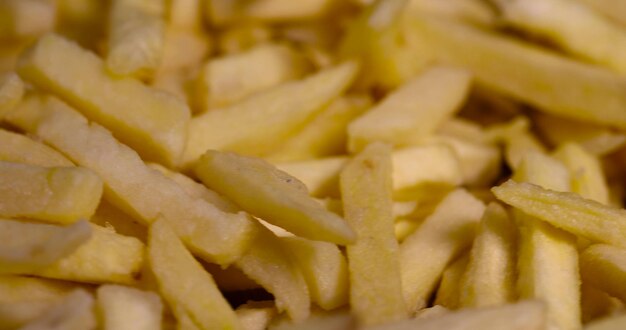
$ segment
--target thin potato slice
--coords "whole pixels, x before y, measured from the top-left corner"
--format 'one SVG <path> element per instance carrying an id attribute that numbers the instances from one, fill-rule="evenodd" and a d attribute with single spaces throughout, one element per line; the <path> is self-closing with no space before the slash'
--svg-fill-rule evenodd
<path id="1" fill-rule="evenodd" d="M 129 287 L 117 285 L 103 285 L 98 288 L 97 293 L 97 305 L 102 321 L 102 330 L 157 330 L 161 329 L 162 310 L 163 308 L 160 297 L 155 292 L 149 292 Z"/>
<path id="2" fill-rule="evenodd" d="M 172 166 L 179 162 L 185 143 L 190 112 L 187 106 L 175 97 L 152 89 L 131 78 L 112 78 L 106 71 L 103 61 L 94 54 L 59 36 L 52 34 L 41 38 L 20 60 L 17 71 L 23 79 L 43 89 L 51 90 L 83 112 L 87 117 L 100 123 L 114 133 L 116 137 L 137 150 L 143 157 Z M 71 67 L 66 66 L 67 62 L 72 63 Z"/>
<path id="3" fill-rule="evenodd" d="M 16 272 L 41 269 L 73 253 L 80 246 L 91 238 L 91 227 L 84 219 L 66 227 L 45 224 L 29 223 L 19 221 L 0 219 L 0 260 L 0 272 Z"/>
<path id="4" fill-rule="evenodd" d="M 403 295 L 410 311 L 414 312 L 425 307 L 431 294 L 436 288 L 437 283 L 446 267 L 462 251 L 469 246 L 474 238 L 474 230 L 482 215 L 485 208 L 484 204 L 463 189 L 457 189 L 446 196 L 439 204 L 434 212 L 422 222 L 418 229 L 405 239 L 400 247 L 400 262 L 402 278 L 402 285 Z"/>
<path id="5" fill-rule="evenodd" d="M 555 157 L 563 162 L 570 172 L 572 179 L 572 191 L 585 198 L 591 199 L 604 204 L 608 204 L 609 200 L 609 192 L 600 161 L 597 157 L 589 153 L 576 143 L 566 143 L 558 148 L 555 152 Z"/>
<path id="6" fill-rule="evenodd" d="M 189 129 L 189 135 L 184 158 L 185 164 L 189 165 L 196 160 L 208 149 L 230 150 L 246 154 L 261 155 L 273 151 L 285 139 L 293 135 L 318 113 L 335 97 L 341 94 L 348 86 L 356 75 L 357 65 L 353 62 L 347 62 L 341 65 L 321 71 L 313 75 L 300 80 L 283 84 L 253 96 L 226 108 L 208 112 L 192 119 Z"/>
<path id="7" fill-rule="evenodd" d="M 40 137 L 49 144 L 55 147 L 77 163 L 89 168 L 98 173 L 105 183 L 105 197 L 113 204 L 145 224 L 149 224 L 161 215 L 168 221 L 187 245 L 197 254 L 211 261 L 226 265 L 232 262 L 246 250 L 253 231 L 253 222 L 246 214 L 221 212 L 216 206 L 201 199 L 190 196 L 178 184 L 146 166 L 133 150 L 120 143 L 104 128 L 94 123 L 89 124 L 84 117 L 55 98 L 48 97 L 41 99 L 33 99 L 25 103 L 8 119 L 11 123 Z"/>
<path id="8" fill-rule="evenodd" d="M 72 167 L 73 163 L 57 151 L 43 144 L 23 135 L 0 129 L 0 139 L 2 142 L 0 145 L 0 161 L 19 163 L 48 167 Z"/>
<path id="9" fill-rule="evenodd" d="M 0 74 L 0 121 L 4 116 L 4 115 L 12 109 L 16 105 L 17 105 L 22 98 L 25 89 L 24 84 L 17 74 L 13 73 L 6 73 L 4 74 Z"/>
<path id="10" fill-rule="evenodd" d="M 353 242 L 355 238 L 354 232 L 340 217 L 335 214 L 325 210 L 322 206 L 309 196 L 305 186 L 295 178 L 277 169 L 270 164 L 260 159 L 216 151 L 208 150 L 196 164 L 195 172 L 206 185 L 232 200 L 245 210 L 263 219 L 268 222 L 281 227 L 297 235 L 311 239 L 328 241 L 340 244 L 347 244 Z"/>
<path id="11" fill-rule="evenodd" d="M 239 327 L 237 317 L 235 313 L 221 294 L 209 273 L 205 271 L 202 267 L 185 248 L 166 221 L 159 219 L 150 226 L 148 249 L 147 254 L 151 269 L 156 278 L 160 292 L 169 305 L 177 319 L 188 318 L 194 325 L 203 330 L 212 329 L 235 329 Z"/>
<path id="12" fill-rule="evenodd" d="M 626 233 L 626 210 L 602 204 L 592 200 L 586 199 L 575 193 L 554 191 L 529 183 L 520 183 L 511 180 L 491 189 L 497 198 L 505 203 L 515 207 L 526 213 L 579 236 L 598 242 L 602 242 L 621 247 L 626 247 L 626 242 L 623 238 Z"/>
<path id="13" fill-rule="evenodd" d="M 580 257 L 581 277 L 587 283 L 608 293 L 626 302 L 626 289 L 623 284 L 626 277 L 626 250 L 612 246 L 603 244 L 595 244 L 584 250 Z"/>
<path id="14" fill-rule="evenodd" d="M 95 214 L 91 217 L 90 222 L 99 226 L 112 229 L 118 234 L 126 236 L 134 237 L 145 243 L 147 236 L 147 227 L 142 224 L 131 216 L 111 204 L 107 200 L 102 200 Z"/>
<path id="15" fill-rule="evenodd" d="M 90 330 L 96 328 L 97 323 L 95 314 L 93 310 L 94 300 L 91 294 L 81 289 L 79 289 L 67 295 L 62 302 L 47 311 L 40 317 L 20 328 L 22 330 L 39 330 L 43 329 L 50 330 Z"/>
<path id="16" fill-rule="evenodd" d="M 370 325 L 408 318 L 408 311 L 402 295 L 401 277 L 398 259 L 398 244 L 394 236 L 392 207 L 391 156 L 391 147 L 381 143 L 375 143 L 366 148 L 346 165 L 339 176 L 344 210 L 346 220 L 356 231 L 358 238 L 355 244 L 347 246 L 348 263 L 350 275 L 350 304 L 352 312 L 360 323 Z"/>
<path id="17" fill-rule="evenodd" d="M 26 217 L 53 223 L 70 224 L 81 219 L 87 219 L 93 215 L 100 201 L 103 189 L 103 182 L 93 171 L 79 167 L 56 167 L 50 168 L 24 164 L 6 162 L 0 161 L 0 216 L 9 217 Z"/>

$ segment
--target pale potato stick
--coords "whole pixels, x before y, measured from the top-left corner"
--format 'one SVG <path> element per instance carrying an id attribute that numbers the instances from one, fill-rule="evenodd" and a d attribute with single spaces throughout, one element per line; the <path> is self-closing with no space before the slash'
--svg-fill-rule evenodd
<path id="1" fill-rule="evenodd" d="M 196 160 L 208 149 L 230 150 L 246 154 L 259 155 L 273 151 L 283 140 L 293 135 L 318 113 L 335 97 L 341 94 L 350 84 L 356 75 L 358 66 L 353 62 L 347 62 L 335 67 L 321 71 L 298 81 L 289 82 L 255 95 L 229 107 L 205 113 L 192 119 L 189 128 L 189 134 L 184 159 L 185 164 L 189 165 Z"/>
<path id="2" fill-rule="evenodd" d="M 622 74 L 626 73 L 626 60 L 618 54 L 626 52 L 626 37 L 623 32 L 622 27 L 585 5 L 575 1 L 559 0 L 515 0 L 498 2 L 504 21 L 520 29 L 545 38 L 555 43 L 566 51 L 582 59 L 605 66 Z"/>
<path id="3" fill-rule="evenodd" d="M 162 75 L 174 73 L 185 73 L 189 70 L 196 68 L 200 65 L 207 55 L 211 50 L 211 39 L 207 35 L 195 30 L 170 28 L 166 29 L 163 53 L 160 66 L 156 74 L 154 82 L 156 85 Z M 181 49 L 185 49 L 184 53 Z"/>
<path id="4" fill-rule="evenodd" d="M 375 141 L 381 141 L 397 146 L 406 146 L 434 133 L 439 126 L 459 110 L 469 91 L 471 76 L 468 71 L 454 68 L 440 66 L 431 68 L 412 79 L 390 93 L 379 103 L 363 115 L 352 122 L 348 128 L 349 141 L 348 149 L 353 152 L 359 151 L 369 143 Z"/>
<path id="5" fill-rule="evenodd" d="M 584 250 L 580 257 L 581 277 L 585 282 L 610 294 L 626 302 L 626 289 L 623 284 L 626 274 L 626 250 L 609 245 L 601 244 L 597 244 L 591 246 Z"/>
<path id="6" fill-rule="evenodd" d="M 333 330 L 352 330 L 357 329 L 357 323 L 354 317 L 345 310 L 342 309 L 329 312 L 319 311 L 314 311 L 311 316 L 303 322 L 296 323 L 280 318 L 272 322 L 268 328 L 270 330 L 314 330 L 318 329 Z"/>
<path id="7" fill-rule="evenodd" d="M 626 243 L 623 238 L 626 233 L 626 210 L 602 204 L 592 200 L 586 199 L 575 193 L 554 191 L 529 183 L 520 183 L 510 180 L 501 185 L 491 189 L 498 199 L 526 213 L 579 236 L 598 242 L 602 242 L 620 247 L 626 247 Z"/>
<path id="8" fill-rule="evenodd" d="M 0 216 L 9 217 L 25 217 L 53 223 L 68 224 L 73 223 L 81 219 L 87 219 L 93 215 L 101 199 L 103 188 L 102 180 L 91 170 L 80 167 L 43 167 L 32 165 L 0 161 L 0 194 L 2 198 L 0 202 Z"/>
<path id="9" fill-rule="evenodd" d="M 117 233 L 126 236 L 134 237 L 145 243 L 147 236 L 147 227 L 131 216 L 113 205 L 108 201 L 103 199 L 100 203 L 94 215 L 89 219 L 91 223 L 107 228 L 112 228 Z"/>
<path id="10" fill-rule="evenodd" d="M 253 0 L 244 7 L 242 15 L 253 20 L 257 20 L 273 22 L 285 22 L 292 21 L 320 19 L 328 15 L 338 2 L 331 0 L 303 0 L 296 2 L 288 0 Z"/>
<path id="11" fill-rule="evenodd" d="M 237 268 L 233 266 L 223 269 L 219 265 L 213 264 L 205 264 L 204 267 L 212 276 L 218 287 L 224 292 L 243 291 L 261 288 L 261 286 L 250 278 Z"/>
<path id="12" fill-rule="evenodd" d="M 0 240 L 2 244 L 0 248 L 0 272 L 16 272 L 41 269 L 75 252 L 77 248 L 87 242 L 91 236 L 91 227 L 84 219 L 66 227 L 61 226 L 26 222 L 4 219 L 0 219 Z"/>
<path id="13" fill-rule="evenodd" d="M 407 237 L 400 246 L 400 261 L 402 277 L 402 288 L 404 297 L 410 311 L 414 312 L 425 307 L 441 276 L 447 265 L 466 248 L 470 245 L 474 238 L 474 231 L 485 209 L 485 205 L 463 189 L 457 189 L 446 196 L 438 205 L 434 212 L 424 220 L 417 230 Z"/>
<path id="14" fill-rule="evenodd" d="M 182 30 L 198 30 L 202 28 L 203 21 L 202 18 L 202 7 L 206 4 L 199 0 L 180 0 L 176 1 L 169 1 L 167 4 L 167 15 L 168 25 L 174 28 Z M 205 6 L 209 6 L 208 2 Z"/>
<path id="15" fill-rule="evenodd" d="M 59 300 L 37 300 L 14 302 L 8 303 L 0 302 L 0 327 L 4 329 L 17 329 L 28 323 L 33 321 L 50 309 L 59 303 L 60 297 Z"/>
<path id="16" fill-rule="evenodd" d="M 38 36 L 53 29 L 55 25 L 56 6 L 54 2 L 38 0 L 7 0 L 0 3 L 0 18 L 2 18 L 2 23 L 0 23 L 0 40 L 20 39 Z"/>
<path id="17" fill-rule="evenodd" d="M 486 209 L 479 226 L 470 254 L 469 264 L 461 282 L 460 307 L 480 307 L 506 304 L 513 301 L 516 297 L 515 281 L 516 277 L 516 251 L 517 229 L 515 224 L 503 207 L 496 203 L 490 203 Z"/>
<path id="18" fill-rule="evenodd" d="M 468 68 L 474 73 L 477 81 L 495 90 L 535 105 L 539 110 L 565 117 L 626 129 L 626 113 L 622 110 L 626 105 L 626 95 L 622 92 L 626 86 L 626 78 L 600 68 L 571 60 L 527 43 L 495 35 L 461 23 L 421 17 L 407 21 L 406 34 L 416 38 L 415 42 L 421 45 L 426 43 L 438 57 L 448 62 Z M 558 88 L 549 88 L 545 86 L 558 86 Z"/>
<path id="19" fill-rule="evenodd" d="M 211 277 L 185 248 L 168 223 L 161 218 L 150 225 L 147 255 L 150 266 L 158 284 L 159 290 L 179 322 L 181 318 L 188 317 L 194 325 L 201 329 L 238 329 L 238 321 L 236 315 L 222 295 Z"/>
<path id="20" fill-rule="evenodd" d="M 367 330 L 408 330 L 412 329 L 429 330 L 437 330 L 441 329 L 454 330 L 499 330 L 503 329 L 518 330 L 540 330 L 545 329 L 545 307 L 543 303 L 539 301 L 522 301 L 515 304 L 510 304 L 501 306 L 466 309 L 454 312 L 450 312 L 437 317 L 420 318 L 393 323 L 372 327 L 364 328 Z"/>
<path id="21" fill-rule="evenodd" d="M 144 291 L 135 288 L 124 286 L 107 284 L 100 286 L 97 290 L 97 295 L 96 302 L 103 330 L 157 330 L 161 329 L 161 325 L 163 309 L 163 305 L 158 294 L 154 292 Z"/>
<path id="22" fill-rule="evenodd" d="M 18 72 L 22 78 L 38 87 L 54 92 L 81 111 L 89 118 L 98 122 L 113 132 L 117 138 L 134 148 L 146 159 L 157 161 L 170 166 L 178 163 L 184 147 L 190 114 L 188 107 L 178 99 L 168 94 L 154 90 L 131 78 L 113 78 L 106 71 L 103 61 L 93 53 L 83 49 L 76 44 L 57 35 L 51 34 L 43 37 L 27 52 L 23 55 L 18 64 Z M 66 63 L 73 63 L 70 68 Z"/>
<path id="23" fill-rule="evenodd" d="M 487 132 L 481 125 L 470 120 L 458 117 L 453 117 L 441 124 L 436 133 L 439 135 L 446 137 L 450 137 L 474 143 L 490 143 L 487 139 Z"/>
<path id="24" fill-rule="evenodd" d="M 299 236 L 317 240 L 323 240 L 345 245 L 354 241 L 355 235 L 352 229 L 346 224 L 344 220 L 335 214 L 326 210 L 309 195 L 306 186 L 293 177 L 261 159 L 242 156 L 233 153 L 208 150 L 195 165 L 195 173 L 208 187 L 226 196 L 248 212 L 263 219 L 268 222 L 281 227 Z"/>
<path id="25" fill-rule="evenodd" d="M 8 112 L 18 104 L 22 98 L 25 89 L 24 84 L 17 74 L 13 73 L 7 73 L 3 74 L 0 74 L 0 121 L 4 116 Z"/>
<path id="26" fill-rule="evenodd" d="M 263 301 L 257 302 L 251 301 L 238 307 L 235 311 L 241 325 L 241 330 L 263 330 L 267 329 L 270 323 L 277 313 L 276 309 L 272 301 Z"/>
<path id="27" fill-rule="evenodd" d="M 350 301 L 351 311 L 362 325 L 371 325 L 408 318 L 408 310 L 402 295 L 400 265 L 398 261 L 398 244 L 393 233 L 391 148 L 387 145 L 380 143 L 370 145 L 348 163 L 341 173 L 340 178 L 341 193 L 346 221 L 355 229 L 358 238 L 355 244 L 347 246 L 347 253 L 350 278 Z"/>
<path id="28" fill-rule="evenodd" d="M 446 1 L 430 0 L 411 0 L 407 6 L 407 10 L 414 12 L 435 16 L 439 16 L 452 19 L 465 21 L 482 26 L 493 26 L 496 22 L 497 17 L 495 11 L 487 3 L 475 0 L 450 0 Z"/>
<path id="29" fill-rule="evenodd" d="M 348 95 L 337 99 L 330 104 L 318 115 L 299 132 L 284 143 L 273 153 L 265 157 L 274 162 L 286 162 L 307 160 L 338 155 L 344 153 L 347 139 L 346 126 L 353 120 L 365 112 L 372 102 L 367 96 L 361 95 Z"/>
<path id="30" fill-rule="evenodd" d="M 294 79 L 301 78 L 308 68 L 303 56 L 291 47 L 283 44 L 268 43 L 259 45 L 244 52 L 211 59 L 202 67 L 198 82 L 198 92 L 202 97 L 202 111 L 228 106 L 244 99 L 255 93 L 263 91 Z"/>
<path id="31" fill-rule="evenodd" d="M 331 310 L 347 304 L 349 287 L 348 268 L 346 260 L 342 253 L 336 245 L 330 243 L 303 239 L 298 237 L 285 237 L 280 240 L 294 257 L 294 262 L 301 270 L 307 283 L 311 297 L 311 301 L 320 307 L 325 310 Z"/>
<path id="32" fill-rule="evenodd" d="M 447 267 L 444 271 L 436 293 L 434 304 L 436 306 L 442 306 L 449 309 L 456 309 L 460 307 L 460 298 L 461 280 L 466 270 L 468 263 L 469 257 L 466 253 L 464 255 L 458 258 Z"/>
<path id="33" fill-rule="evenodd" d="M 40 137 L 49 144 L 60 150 L 72 160 L 98 173 L 105 183 L 105 198 L 113 204 L 143 223 L 148 224 L 161 215 L 173 226 L 177 233 L 194 253 L 213 262 L 226 265 L 238 258 L 248 247 L 249 241 L 254 230 L 252 221 L 246 214 L 221 212 L 216 206 L 201 199 L 189 196 L 178 184 L 154 170 L 147 167 L 133 150 L 120 143 L 104 128 L 94 123 L 89 124 L 84 117 L 57 99 L 47 98 L 26 102 L 8 119 L 11 123 Z"/>
<path id="34" fill-rule="evenodd" d="M 339 174 L 349 159 L 343 155 L 337 157 L 331 157 L 300 161 L 280 163 L 276 164 L 277 168 L 295 177 L 303 183 L 304 183 L 311 195 L 317 197 L 339 197 Z"/>
<path id="35" fill-rule="evenodd" d="M 44 144 L 24 135 L 0 129 L 0 139 L 2 142 L 0 145 L 0 161 L 19 163 L 48 167 L 70 167 L 75 165 L 72 162 L 60 153 Z"/>
<path id="36" fill-rule="evenodd" d="M 93 309 L 94 300 L 91 294 L 86 291 L 81 289 L 77 289 L 65 297 L 62 302 L 51 308 L 38 318 L 20 328 L 22 330 L 38 330 L 42 329 L 51 330 L 88 330 L 95 329 L 97 325 L 96 316 Z"/>
<path id="37" fill-rule="evenodd" d="M 587 152 L 579 145 L 575 143 L 565 143 L 558 148 L 553 156 L 562 161 L 569 170 L 572 178 L 572 191 L 585 198 L 591 199 L 604 204 L 608 204 L 609 198 L 608 188 L 600 160 L 595 156 Z"/>
<path id="38" fill-rule="evenodd" d="M 624 307 L 624 303 L 617 298 L 611 296 L 607 293 L 596 288 L 585 282 L 581 282 L 581 312 L 583 325 L 593 320 L 617 314 Z"/>
<path id="39" fill-rule="evenodd" d="M 110 7 L 108 30 L 108 47 L 105 60 L 107 69 L 114 75 L 140 77 L 150 77 L 159 66 L 163 52 L 165 28 L 164 14 L 165 8 L 165 0 L 113 0 Z"/>

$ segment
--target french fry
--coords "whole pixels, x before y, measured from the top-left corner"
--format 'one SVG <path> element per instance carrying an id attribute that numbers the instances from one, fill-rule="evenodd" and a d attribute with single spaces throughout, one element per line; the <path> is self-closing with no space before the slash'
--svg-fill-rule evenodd
<path id="1" fill-rule="evenodd" d="M 95 214 L 91 217 L 90 222 L 99 226 L 112 229 L 117 233 L 126 236 L 134 237 L 145 243 L 147 240 L 147 228 L 131 216 L 114 206 L 109 202 L 103 199 L 96 210 Z"/>
<path id="2" fill-rule="evenodd" d="M 474 0 L 454 0 L 445 2 L 434 0 L 413 0 L 408 2 L 407 10 L 425 15 L 442 17 L 469 22 L 478 25 L 490 27 L 496 23 L 496 14 L 493 9 L 483 2 Z"/>
<path id="3" fill-rule="evenodd" d="M 355 318 L 344 310 L 338 310 L 340 311 L 326 312 L 318 312 L 313 314 L 306 321 L 298 323 L 291 322 L 283 319 L 279 319 L 271 323 L 269 329 L 274 330 L 313 330 L 317 329 L 338 330 L 349 330 L 356 329 L 356 322 Z"/>
<path id="4" fill-rule="evenodd" d="M 623 285 L 623 280 L 626 275 L 626 250 L 606 244 L 597 244 L 589 247 L 582 252 L 580 257 L 581 277 L 585 282 L 610 294 L 626 302 L 626 290 Z"/>
<path id="5" fill-rule="evenodd" d="M 274 22 L 280 22 L 300 20 L 307 20 L 318 19 L 328 15 L 337 5 L 337 2 L 330 0 L 305 0 L 297 3 L 287 0 L 253 0 L 245 6 L 242 14 L 246 17 L 255 20 Z"/>
<path id="6" fill-rule="evenodd" d="M 276 310 L 272 302 L 250 302 L 240 306 L 235 311 L 243 330 L 265 330 L 276 315 Z"/>
<path id="7" fill-rule="evenodd" d="M 607 204 L 609 200 L 609 193 L 600 161 L 597 157 L 589 153 L 576 143 L 568 143 L 560 146 L 555 152 L 555 157 L 563 162 L 565 166 L 569 169 L 572 179 L 572 191 L 585 198 L 591 199 L 604 204 Z"/>
<path id="8" fill-rule="evenodd" d="M 102 329 L 107 330 L 128 330 L 132 329 L 141 330 L 161 329 L 162 310 L 163 306 L 160 298 L 155 292 L 149 292 L 129 287 L 117 285 L 103 285 L 98 288 L 96 302 L 97 306 L 103 325 Z"/>
<path id="9" fill-rule="evenodd" d="M 102 195 L 103 185 L 102 181 L 93 171 L 79 167 L 54 167 L 50 168 L 31 165 L 0 161 L 0 194 L 2 198 L 0 205 L 0 216 L 7 217 L 26 217 L 53 223 L 68 224 L 73 223 L 81 219 L 87 219 L 93 215 L 98 205 Z"/>
<path id="10" fill-rule="evenodd" d="M 471 76 L 467 71 L 446 67 L 436 67 L 427 70 L 404 84 L 391 93 L 377 105 L 349 125 L 348 130 L 349 139 L 348 149 L 353 152 L 359 151 L 370 142 L 381 141 L 397 146 L 406 146 L 434 133 L 439 126 L 453 115 L 464 101 L 469 89 Z"/>
<path id="11" fill-rule="evenodd" d="M 41 329 L 58 330 L 82 330 L 95 329 L 97 324 L 95 313 L 92 308 L 94 304 L 94 300 L 92 295 L 83 290 L 79 289 L 67 295 L 62 302 L 44 313 L 43 315 L 22 327 L 19 329 L 28 330 L 37 330 Z"/>
<path id="12" fill-rule="evenodd" d="M 273 39 L 275 32 L 267 26 L 258 23 L 251 22 L 247 23 L 226 27 L 218 40 L 218 48 L 221 53 L 230 54 L 234 54 L 239 53 L 254 47 L 255 46 L 269 42 Z M 225 1 L 218 0 L 210 3 L 216 3 L 223 2 Z"/>
<path id="13" fill-rule="evenodd" d="M 529 131 L 529 120 L 525 117 L 517 117 L 507 123 L 493 126 L 488 130 L 487 134 L 492 141 L 504 144 L 505 148 L 505 159 L 510 168 L 516 169 L 526 154 L 534 152 L 543 153 L 547 152 L 546 149 L 536 136 Z"/>
<path id="14" fill-rule="evenodd" d="M 11 132 L 6 130 L 0 129 L 0 140 L 3 142 L 0 145 L 0 161 L 20 163 L 46 167 L 72 167 L 73 163 L 57 151 L 41 143 L 21 134 Z"/>
<path id="15" fill-rule="evenodd" d="M 581 311 L 583 324 L 587 324 L 592 320 L 611 316 L 620 312 L 624 306 L 623 302 L 617 298 L 611 296 L 605 292 L 597 289 L 584 281 L 581 285 Z"/>
<path id="16" fill-rule="evenodd" d="M 391 147 L 381 143 L 376 143 L 369 146 L 346 165 L 340 176 L 341 193 L 346 221 L 355 229 L 358 238 L 355 244 L 347 246 L 347 253 L 350 276 L 350 302 L 351 310 L 361 324 L 370 325 L 404 319 L 408 317 L 408 311 L 402 295 L 401 276 L 398 260 L 398 245 L 393 232 Z"/>
<path id="17" fill-rule="evenodd" d="M 437 283 L 449 262 L 459 255 L 461 251 L 469 246 L 474 238 L 474 230 L 482 215 L 485 205 L 463 189 L 457 189 L 446 196 L 438 205 L 435 211 L 423 221 L 416 231 L 407 237 L 400 246 L 400 262 L 402 278 L 402 285 L 403 295 L 410 311 L 414 312 L 425 307 L 431 294 L 436 288 Z"/>
<path id="18" fill-rule="evenodd" d="M 112 78 L 106 71 L 103 61 L 94 54 L 57 35 L 51 34 L 41 38 L 20 60 L 17 71 L 23 79 L 41 88 L 53 91 L 83 112 L 87 117 L 100 123 L 109 129 L 121 140 L 137 150 L 145 158 L 163 163 L 170 166 L 177 164 L 183 151 L 190 113 L 188 107 L 175 97 L 154 90 L 131 78 Z M 72 65 L 71 69 L 66 66 L 66 61 L 70 61 Z"/>
<path id="19" fill-rule="evenodd" d="M 287 173 L 298 179 L 305 185 L 312 196 L 319 197 L 339 197 L 339 175 L 342 169 L 348 160 L 344 155 L 338 157 L 330 157 L 311 160 L 292 162 L 280 163 L 276 165 L 278 169 Z"/>
<path id="20" fill-rule="evenodd" d="M 4 115 L 19 103 L 23 96 L 25 87 L 23 81 L 14 73 L 7 73 L 3 74 L 0 74 L 0 121 L 4 116 Z"/>
<path id="21" fill-rule="evenodd" d="M 38 36 L 52 30 L 55 24 L 56 7 L 54 2 L 42 0 L 10 0 L 4 1 L 0 4 L 0 16 L 2 19 L 2 24 L 0 24 L 0 40 L 20 39 Z"/>
<path id="22" fill-rule="evenodd" d="M 436 306 L 441 306 L 450 309 L 456 309 L 459 307 L 461 283 L 461 280 L 466 270 L 469 259 L 467 254 L 458 258 L 447 267 L 444 271 L 436 293 L 434 304 Z"/>

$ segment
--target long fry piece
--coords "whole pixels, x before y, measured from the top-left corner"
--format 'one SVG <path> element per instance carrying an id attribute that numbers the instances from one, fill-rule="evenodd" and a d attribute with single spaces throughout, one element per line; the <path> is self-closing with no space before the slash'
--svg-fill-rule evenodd
<path id="1" fill-rule="evenodd" d="M 623 284 L 626 277 L 626 250 L 612 246 L 603 244 L 597 244 L 591 246 L 583 251 L 581 255 L 581 276 L 585 282 L 608 293 L 626 302 L 626 289 Z"/>

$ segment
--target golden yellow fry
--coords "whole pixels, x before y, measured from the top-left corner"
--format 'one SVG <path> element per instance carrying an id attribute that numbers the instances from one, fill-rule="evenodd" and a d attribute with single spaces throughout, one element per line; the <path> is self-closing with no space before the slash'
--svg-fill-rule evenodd
<path id="1" fill-rule="evenodd" d="M 38 87 L 54 92 L 81 111 L 92 120 L 96 121 L 111 130 L 120 140 L 134 148 L 145 158 L 163 163 L 170 166 L 178 163 L 182 154 L 185 142 L 190 114 L 188 107 L 178 99 L 170 95 L 154 90 L 131 78 L 113 78 L 106 71 L 103 61 L 94 54 L 81 48 L 76 44 L 57 35 L 51 34 L 42 38 L 27 52 L 21 58 L 18 65 L 18 72 L 22 78 Z"/>
<path id="2" fill-rule="evenodd" d="M 0 74 L 0 121 L 4 117 L 6 113 L 10 111 L 19 103 L 23 96 L 25 87 L 23 82 L 16 73 L 6 73 L 4 74 Z"/>
<path id="3" fill-rule="evenodd" d="M 80 167 L 45 167 L 0 161 L 0 216 L 7 217 L 25 217 L 54 223 L 67 224 L 73 223 L 81 219 L 87 219 L 93 215 L 100 201 L 103 189 L 103 182 L 93 171 Z"/>
<path id="4" fill-rule="evenodd" d="M 591 199 L 604 204 L 608 204 L 609 200 L 609 191 L 600 161 L 597 157 L 584 150 L 580 145 L 573 143 L 567 143 L 560 146 L 555 152 L 554 156 L 558 159 L 562 161 L 565 166 L 569 169 L 572 179 L 572 191 L 585 198 Z"/>
<path id="5" fill-rule="evenodd" d="M 93 308 L 94 300 L 91 294 L 82 289 L 78 289 L 68 295 L 60 303 L 46 311 L 45 313 L 36 319 L 20 328 L 23 330 L 38 330 L 42 329 L 51 330 L 87 330 L 96 329 L 97 321 Z"/>
<path id="6" fill-rule="evenodd" d="M 48 167 L 72 167 L 73 163 L 57 151 L 47 146 L 24 135 L 0 129 L 0 139 L 2 142 L 0 145 L 0 161 L 19 163 Z"/>
<path id="7" fill-rule="evenodd" d="M 461 280 L 466 270 L 468 264 L 469 258 L 467 254 L 465 254 L 458 258 L 447 267 L 444 271 L 436 293 L 434 304 L 436 306 L 441 306 L 450 309 L 456 309 L 460 307 Z"/>
<path id="8" fill-rule="evenodd" d="M 626 302 L 626 290 L 623 285 L 624 280 L 626 276 L 626 250 L 609 245 L 601 244 L 597 244 L 591 246 L 584 250 L 580 257 L 581 277 L 585 282 L 610 294 Z"/>
<path id="9" fill-rule="evenodd" d="M 352 312 L 360 323 L 370 325 L 408 318 L 408 310 L 402 295 L 401 275 L 398 259 L 398 245 L 393 232 L 391 147 L 381 143 L 375 143 L 366 148 L 346 165 L 340 176 L 340 184 L 345 217 L 347 222 L 353 227 L 357 234 L 357 243 L 347 246 L 347 253 L 350 276 L 350 304 Z"/>
<path id="10" fill-rule="evenodd" d="M 160 296 L 154 292 L 144 291 L 131 287 L 107 284 L 100 286 L 97 290 L 97 298 L 96 302 L 100 317 L 103 330 L 152 330 L 161 328 L 162 314 L 163 307 Z"/>

